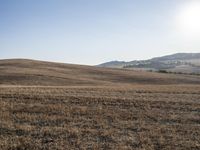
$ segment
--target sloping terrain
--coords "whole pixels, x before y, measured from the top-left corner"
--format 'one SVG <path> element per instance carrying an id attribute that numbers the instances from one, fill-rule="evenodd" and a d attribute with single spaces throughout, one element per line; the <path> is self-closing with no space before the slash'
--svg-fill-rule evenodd
<path id="1" fill-rule="evenodd" d="M 161 150 L 187 150 L 192 149 L 196 150 L 200 149 L 200 77 L 195 75 L 171 74 L 166 74 L 149 72 L 118 69 L 113 69 L 76 65 L 65 64 L 28 60 L 17 59 L 13 60 L 0 60 L 0 150 L 78 150 L 95 149 L 130 150 Z"/>
<path id="2" fill-rule="evenodd" d="M 119 69 L 110 69 L 97 67 L 76 65 L 56 63 L 47 62 L 31 60 L 16 59 L 14 60 L 0 60 L 0 85 L 35 85 L 58 86 L 69 86 L 73 85 L 74 86 L 79 85 L 77 86 L 86 85 L 99 85 L 122 84 L 200 84 L 200 77 L 196 76 L 176 75 L 171 75 L 155 73 L 139 71 L 135 71 Z"/>
<path id="3" fill-rule="evenodd" d="M 113 61 L 105 63 L 99 65 L 97 66 L 108 68 L 121 68 L 132 69 L 149 70 L 156 71 L 161 70 L 165 70 L 171 72 L 193 73 L 200 73 L 200 53 L 176 53 L 178 54 L 169 55 L 161 57 L 158 57 L 147 60 L 143 60 L 127 62 L 117 61 Z"/>

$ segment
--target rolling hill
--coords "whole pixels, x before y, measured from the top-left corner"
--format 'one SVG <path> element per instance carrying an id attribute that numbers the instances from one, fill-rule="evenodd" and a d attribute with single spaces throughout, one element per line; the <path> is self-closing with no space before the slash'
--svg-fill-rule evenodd
<path id="1" fill-rule="evenodd" d="M 56 63 L 40 61 L 23 59 L 8 59 L 6 60 L 0 60 L 0 85 L 31 85 L 54 86 L 66 86 L 97 85 L 130 84 L 191 84 L 200 84 L 200 76 L 185 75 L 181 75 L 165 74 L 150 72 L 119 69 L 104 68 L 91 66 L 75 65 L 70 64 Z"/>
<path id="2" fill-rule="evenodd" d="M 169 55 L 161 57 L 158 57 L 147 60 L 143 60 L 127 62 L 119 61 L 113 61 L 105 63 L 99 65 L 97 65 L 101 67 L 112 68 L 123 68 L 130 69 L 149 70 L 156 71 L 161 70 L 165 70 L 171 72 L 193 73 L 200 73 L 200 53 L 176 53 L 178 54 Z"/>
<path id="3" fill-rule="evenodd" d="M 199 137 L 200 133 L 200 76 L 195 75 L 175 74 L 171 74 L 121 69 L 103 68 L 99 67 L 67 64 L 21 59 L 12 59 L 8 60 L 0 60 L 0 150 L 39 150 L 43 149 L 47 150 L 80 149 L 119 149 L 156 150 L 163 149 L 168 150 L 175 149 L 177 150 L 200 149 L 200 141 Z"/>

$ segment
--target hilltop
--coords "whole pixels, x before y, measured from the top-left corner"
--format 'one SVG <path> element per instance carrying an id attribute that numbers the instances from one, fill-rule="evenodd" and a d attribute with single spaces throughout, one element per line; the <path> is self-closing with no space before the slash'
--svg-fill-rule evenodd
<path id="1" fill-rule="evenodd" d="M 117 69 L 105 68 L 90 66 L 78 65 L 59 63 L 48 62 L 42 61 L 22 59 L 8 59 L 6 60 L 0 60 L 0 85 L 30 85 L 53 86 L 66 86 L 97 85 L 130 84 L 194 84 L 200 84 L 200 77 L 196 76 L 188 75 L 177 75 L 163 74 L 151 72 Z"/>

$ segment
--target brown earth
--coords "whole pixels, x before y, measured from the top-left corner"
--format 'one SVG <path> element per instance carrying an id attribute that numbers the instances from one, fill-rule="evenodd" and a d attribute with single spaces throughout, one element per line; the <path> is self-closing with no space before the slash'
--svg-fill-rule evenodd
<path id="1" fill-rule="evenodd" d="M 184 75 L 164 74 L 126 70 L 98 68 L 96 67 L 65 64 L 26 60 L 2 60 L 0 63 L 0 149 L 5 150 L 38 150 L 42 149 L 47 150 L 86 149 L 119 149 L 158 150 L 163 149 L 167 150 L 176 149 L 181 150 L 196 149 L 200 149 L 200 77 L 191 75 Z"/>

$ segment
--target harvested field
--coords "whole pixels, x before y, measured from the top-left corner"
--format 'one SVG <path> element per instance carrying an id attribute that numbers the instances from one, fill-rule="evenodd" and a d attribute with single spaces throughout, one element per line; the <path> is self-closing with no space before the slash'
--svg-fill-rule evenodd
<path id="1" fill-rule="evenodd" d="M 0 63 L 0 150 L 56 150 L 77 149 L 90 150 L 94 149 L 145 150 L 170 150 L 174 149 L 179 150 L 196 150 L 200 149 L 200 76 L 190 75 L 180 75 L 164 74 L 136 71 L 113 69 L 108 69 L 88 66 L 72 65 L 26 60 L 2 60 Z"/>
<path id="2" fill-rule="evenodd" d="M 34 150 L 41 149 L 95 149 L 149 149 L 200 149 L 200 86 L 186 85 L 173 86 L 171 85 L 166 86 L 134 85 L 136 86 L 104 87 L 100 86 L 96 87 L 17 87 L 0 87 L 0 149 L 6 150 L 23 149 L 30 149 Z"/>

